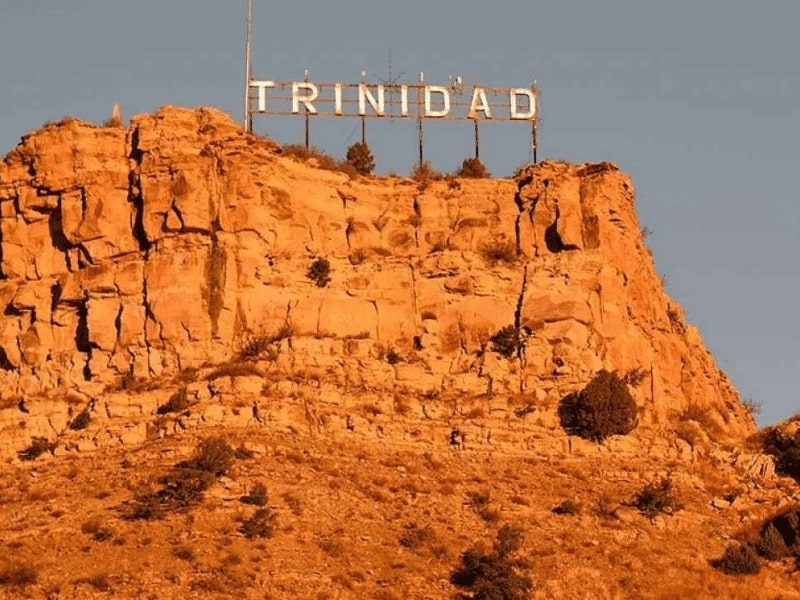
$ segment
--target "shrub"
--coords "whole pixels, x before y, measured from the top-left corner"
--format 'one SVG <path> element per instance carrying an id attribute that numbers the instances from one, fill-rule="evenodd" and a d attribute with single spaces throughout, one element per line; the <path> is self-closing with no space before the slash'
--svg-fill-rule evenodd
<path id="1" fill-rule="evenodd" d="M 96 517 L 90 519 L 82 524 L 81 529 L 82 533 L 90 535 L 94 541 L 100 542 L 109 540 L 113 535 L 111 531 L 103 526 L 101 520 Z"/>
<path id="2" fill-rule="evenodd" d="M 199 444 L 191 459 L 176 464 L 169 473 L 158 481 L 163 485 L 158 491 L 137 495 L 127 516 L 129 520 L 143 520 L 162 519 L 167 512 L 186 508 L 201 501 L 204 493 L 214 482 L 219 477 L 226 474 L 231 466 L 235 451 L 222 438 L 208 438 Z"/>
<path id="3" fill-rule="evenodd" d="M 482 519 L 487 523 L 496 522 L 499 518 L 499 513 L 491 507 L 491 495 L 487 492 L 470 492 L 467 497 L 467 505 Z"/>
<path id="4" fill-rule="evenodd" d="M 634 505 L 643 515 L 653 518 L 661 513 L 672 514 L 676 511 L 681 509 L 682 505 L 673 494 L 672 485 L 670 480 L 666 478 L 662 478 L 659 482 L 646 485 L 643 489 L 638 492 L 634 499 Z"/>
<path id="5" fill-rule="evenodd" d="M 757 574 L 760 570 L 760 565 L 756 551 L 750 544 L 737 544 L 726 547 L 722 557 L 712 562 L 712 566 L 729 575 L 736 575 Z"/>
<path id="6" fill-rule="evenodd" d="M 166 403 L 158 407 L 157 414 L 162 415 L 176 412 L 180 412 L 186 409 L 189 405 L 187 390 L 185 387 L 172 394 Z"/>
<path id="7" fill-rule="evenodd" d="M 514 325 L 510 325 L 502 328 L 488 339 L 492 345 L 492 350 L 506 358 L 511 358 L 519 354 L 525 344 L 526 338 L 530 335 L 530 331 L 526 328 L 519 329 Z"/>
<path id="8" fill-rule="evenodd" d="M 241 524 L 239 530 L 243 535 L 249 539 L 257 537 L 262 538 L 272 538 L 276 518 L 276 514 L 270 508 L 260 508 L 248 519 Z"/>
<path id="9" fill-rule="evenodd" d="M 268 502 L 268 490 L 263 484 L 259 483 L 246 495 L 241 497 L 240 500 L 242 503 L 257 506 L 265 506 Z"/>
<path id="10" fill-rule="evenodd" d="M 461 166 L 456 173 L 458 177 L 469 178 L 488 178 L 490 175 L 484 164 L 477 158 L 468 158 L 463 161 Z"/>
<path id="11" fill-rule="evenodd" d="M 790 550 L 781 534 L 773 523 L 768 523 L 764 528 L 755 544 L 755 548 L 759 555 L 769 560 L 774 560 L 782 558 L 789 554 Z"/>
<path id="12" fill-rule="evenodd" d="M 404 531 L 398 540 L 399 544 L 404 547 L 413 550 L 417 549 L 432 540 L 433 536 L 433 532 L 430 527 L 420 527 L 415 523 L 407 523 L 404 527 Z"/>
<path id="13" fill-rule="evenodd" d="M 435 169 L 433 167 L 429 161 L 425 161 L 415 165 L 410 174 L 410 177 L 421 184 L 426 184 L 433 180 L 441 179 L 442 175 Z"/>
<path id="14" fill-rule="evenodd" d="M 0 566 L 0 585 L 8 586 L 23 587 L 33 584 L 37 581 L 38 575 L 36 569 L 29 565 L 13 562 Z"/>
<path id="15" fill-rule="evenodd" d="M 759 402 L 751 398 L 747 398 L 741 402 L 750 416 L 754 419 L 760 415 L 762 411 L 762 404 Z"/>
<path id="16" fill-rule="evenodd" d="M 518 254 L 516 243 L 510 239 L 504 238 L 489 242 L 481 247 L 481 254 L 488 263 L 493 266 L 499 263 L 512 264 L 516 261 Z"/>
<path id="17" fill-rule="evenodd" d="M 522 538 L 521 530 L 510 525 L 504 525 L 498 532 L 491 551 L 478 547 L 470 549 L 462 554 L 460 563 L 451 574 L 450 581 L 458 587 L 466 590 L 470 593 L 458 595 L 462 599 L 471 598 L 475 600 L 523 600 L 529 598 L 533 587 L 533 582 L 526 572 L 530 567 L 527 562 L 515 556 L 521 546 Z"/>
<path id="18" fill-rule="evenodd" d="M 394 365 L 401 362 L 402 358 L 396 350 L 390 349 L 386 354 L 386 360 L 389 364 Z"/>
<path id="19" fill-rule="evenodd" d="M 599 442 L 612 435 L 625 435 L 634 429 L 637 423 L 637 407 L 625 383 L 614 373 L 602 369 L 582 391 L 568 395 L 561 401 L 558 411 L 562 427 L 570 434 Z"/>
<path id="20" fill-rule="evenodd" d="M 789 476 L 800 482 L 800 431 L 792 435 L 785 434 L 777 429 L 771 429 L 766 433 L 764 444 L 764 450 L 774 458 L 776 470 L 779 474 Z"/>
<path id="21" fill-rule="evenodd" d="M 218 477 L 226 474 L 231 467 L 235 451 L 223 438 L 213 437 L 207 439 L 200 443 L 196 449 L 192 459 L 185 464 L 186 467 L 206 472 Z"/>
<path id="22" fill-rule="evenodd" d="M 91 420 L 91 417 L 88 405 L 71 421 L 69 425 L 69 429 L 75 431 L 83 430 L 87 428 Z"/>
<path id="23" fill-rule="evenodd" d="M 569 499 L 562 502 L 551 509 L 554 514 L 561 515 L 576 515 L 580 513 L 581 508 L 580 504 L 572 500 Z"/>
<path id="24" fill-rule="evenodd" d="M 326 287 L 330 281 L 330 264 L 328 260 L 323 258 L 317 258 L 311 265 L 308 270 L 306 277 L 314 282 L 317 287 Z"/>
<path id="25" fill-rule="evenodd" d="M 284 145 L 281 151 L 282 155 L 302 161 L 315 160 L 319 168 L 327 170 L 336 171 L 340 170 L 340 162 L 332 156 L 313 146 L 309 147 L 299 144 Z"/>
<path id="26" fill-rule="evenodd" d="M 50 442 L 47 438 L 41 437 L 34 437 L 29 447 L 17 453 L 20 460 L 25 461 L 32 461 L 34 460 L 46 452 L 53 454 L 58 445 L 57 442 Z"/>
<path id="27" fill-rule="evenodd" d="M 366 143 L 358 142 L 348 148 L 346 156 L 346 163 L 352 166 L 357 173 L 363 175 L 369 175 L 375 170 L 375 164 L 373 155 L 369 147 Z"/>

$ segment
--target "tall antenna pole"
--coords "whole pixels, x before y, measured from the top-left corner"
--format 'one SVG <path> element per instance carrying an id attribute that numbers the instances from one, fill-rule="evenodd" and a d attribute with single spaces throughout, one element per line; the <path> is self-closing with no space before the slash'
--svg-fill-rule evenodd
<path id="1" fill-rule="evenodd" d="M 251 56 L 252 48 L 252 24 L 253 4 L 252 0 L 247 0 L 246 31 L 245 49 L 244 100 L 244 130 L 249 133 L 252 127 L 250 108 L 250 101 L 249 96 L 250 82 L 252 74 Z"/>

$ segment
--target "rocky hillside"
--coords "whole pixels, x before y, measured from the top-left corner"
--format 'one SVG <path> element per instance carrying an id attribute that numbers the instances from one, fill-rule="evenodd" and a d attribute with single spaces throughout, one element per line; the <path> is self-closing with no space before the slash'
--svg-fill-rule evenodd
<path id="1" fill-rule="evenodd" d="M 552 161 L 523 169 L 513 180 L 348 176 L 320 159 L 298 160 L 271 141 L 245 134 L 230 118 L 215 110 L 167 108 L 134 118 L 129 127 L 96 127 L 76 120 L 50 124 L 25 138 L 0 162 L 0 598 L 446 598 L 506 587 L 538 598 L 796 598 L 798 588 L 790 556 L 800 554 L 799 512 L 780 513 L 798 502 L 796 483 L 775 474 L 776 462 L 763 453 L 751 417 L 679 306 L 666 295 L 636 217 L 632 182 L 612 164 L 569 165 Z M 603 370 L 626 382 L 637 428 L 599 442 L 566 434 L 559 409 Z M 793 429 L 767 435 L 767 446 L 778 448 L 777 472 L 795 476 L 800 436 Z"/>
<path id="2" fill-rule="evenodd" d="M 226 116 L 212 109 L 165 109 L 133 119 L 130 128 L 98 127 L 70 119 L 29 134 L 0 164 L 0 267 L 0 398 L 14 410 L 22 397 L 36 414 L 36 400 L 75 392 L 106 403 L 97 392 L 231 362 L 249 350 L 270 350 L 270 378 L 262 384 L 265 396 L 301 395 L 319 409 L 342 417 L 330 427 L 345 427 L 349 390 L 359 390 L 386 413 L 401 396 L 410 414 L 423 417 L 428 399 L 455 403 L 450 419 L 481 411 L 502 420 L 521 412 L 540 425 L 554 426 L 557 403 L 603 368 L 630 376 L 643 425 L 665 426 L 687 410 L 701 409 L 727 435 L 747 434 L 753 425 L 726 376 L 717 369 L 696 328 L 686 323 L 681 307 L 665 294 L 636 219 L 632 182 L 612 164 L 573 165 L 550 162 L 524 169 L 514 181 L 447 179 L 424 182 L 393 178 L 354 178 L 288 158 L 271 142 L 246 134 Z M 525 347 L 508 358 L 491 351 L 490 336 L 510 325 L 525 333 Z M 68 414 L 51 403 L 45 409 L 48 419 L 13 436 L 49 435 Z M 329 269 L 318 282 L 307 276 L 314 261 Z M 486 430 L 471 438 L 486 441 Z"/>

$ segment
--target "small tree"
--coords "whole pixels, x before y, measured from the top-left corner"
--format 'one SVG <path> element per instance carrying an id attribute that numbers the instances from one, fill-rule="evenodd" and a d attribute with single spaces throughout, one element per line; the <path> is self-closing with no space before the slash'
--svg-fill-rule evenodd
<path id="1" fill-rule="evenodd" d="M 457 566 L 451 574 L 450 580 L 455 585 L 471 593 L 458 595 L 459 599 L 488 600 L 524 600 L 530 597 L 533 586 L 533 582 L 526 572 L 529 568 L 528 562 L 516 556 L 522 544 L 522 531 L 516 527 L 505 524 L 498 532 L 491 551 L 480 548 L 472 548 L 461 555 L 461 564 Z"/>
<path id="2" fill-rule="evenodd" d="M 599 442 L 612 435 L 625 435 L 634 429 L 637 423 L 637 407 L 624 381 L 615 373 L 601 370 L 582 391 L 568 395 L 560 402 L 559 415 L 562 427 L 569 433 Z"/>
<path id="3" fill-rule="evenodd" d="M 346 161 L 354 168 L 356 172 L 362 175 L 371 175 L 375 168 L 375 164 L 373 155 L 368 145 L 364 142 L 357 142 L 348 148 L 346 156 Z"/>
<path id="4" fill-rule="evenodd" d="M 321 258 L 317 258 L 310 266 L 307 272 L 306 277 L 314 282 L 316 286 L 321 288 L 327 286 L 331 279 L 330 276 L 330 263 L 327 259 Z"/>
<path id="5" fill-rule="evenodd" d="M 469 178 L 485 178 L 490 177 L 490 173 L 482 162 L 477 158 L 468 158 L 463 161 L 461 166 L 456 173 L 458 177 Z"/>

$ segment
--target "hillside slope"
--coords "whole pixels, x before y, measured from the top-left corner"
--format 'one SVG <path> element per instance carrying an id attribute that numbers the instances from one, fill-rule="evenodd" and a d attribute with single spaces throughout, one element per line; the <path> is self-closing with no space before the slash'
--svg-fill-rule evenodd
<path id="1" fill-rule="evenodd" d="M 633 376 L 641 424 L 664 427 L 688 410 L 702 410 L 723 434 L 735 437 L 751 432 L 754 424 L 678 304 L 666 296 L 637 222 L 631 181 L 610 164 L 576 166 L 550 162 L 524 169 L 516 180 L 443 180 L 424 183 L 394 178 L 356 178 L 283 157 L 272 143 L 245 134 L 226 116 L 212 109 L 165 109 L 133 119 L 131 128 L 99 128 L 73 120 L 49 126 L 30 135 L 6 157 L 0 169 L 0 339 L 0 397 L 13 405 L 18 397 L 46 397 L 72 390 L 90 397 L 121 382 L 164 377 L 233 359 L 249 344 L 271 345 L 270 376 L 262 389 L 266 396 L 298 396 L 342 416 L 352 389 L 391 412 L 391 398 L 404 397 L 410 413 L 421 417 L 425 399 L 458 400 L 454 418 L 478 409 L 502 421 L 513 415 L 514 401 L 527 407 L 528 420 L 554 427 L 557 403 L 566 394 L 582 387 L 602 368 Z M 490 350 L 489 337 L 510 324 L 531 333 L 523 351 L 509 360 Z M 320 288 L 306 276 L 315 258 L 330 262 L 330 283 Z M 66 407 L 45 405 L 50 422 L 64 422 Z M 51 431 L 30 429 L 15 436 L 50 435 Z"/>
<path id="2" fill-rule="evenodd" d="M 490 544 L 504 525 L 518 526 L 535 598 L 792 598 L 800 594 L 792 556 L 761 560 L 761 574 L 735 577 L 711 567 L 729 543 L 752 537 L 766 518 L 799 501 L 795 482 L 775 475 L 775 463 L 758 446 L 753 419 L 676 302 L 666 295 L 637 221 L 632 182 L 613 165 L 548 162 L 523 169 L 514 180 L 353 178 L 313 160 L 299 161 L 268 140 L 248 134 L 218 110 L 167 108 L 134 118 L 127 129 L 66 120 L 31 133 L 0 164 L 0 537 L 7 552 L 0 559 L 0 594 L 10 598 L 185 597 L 439 599 L 459 593 L 451 578 L 464 550 Z M 633 433 L 596 442 L 566 434 L 558 416 L 562 400 L 587 385 L 603 369 L 625 379 L 639 414 Z M 649 511 L 645 492 L 671 481 L 672 501 Z M 218 441 L 212 462 L 196 449 L 215 437 L 237 449 L 232 459 Z M 524 342 L 504 355 L 499 331 Z"/>

